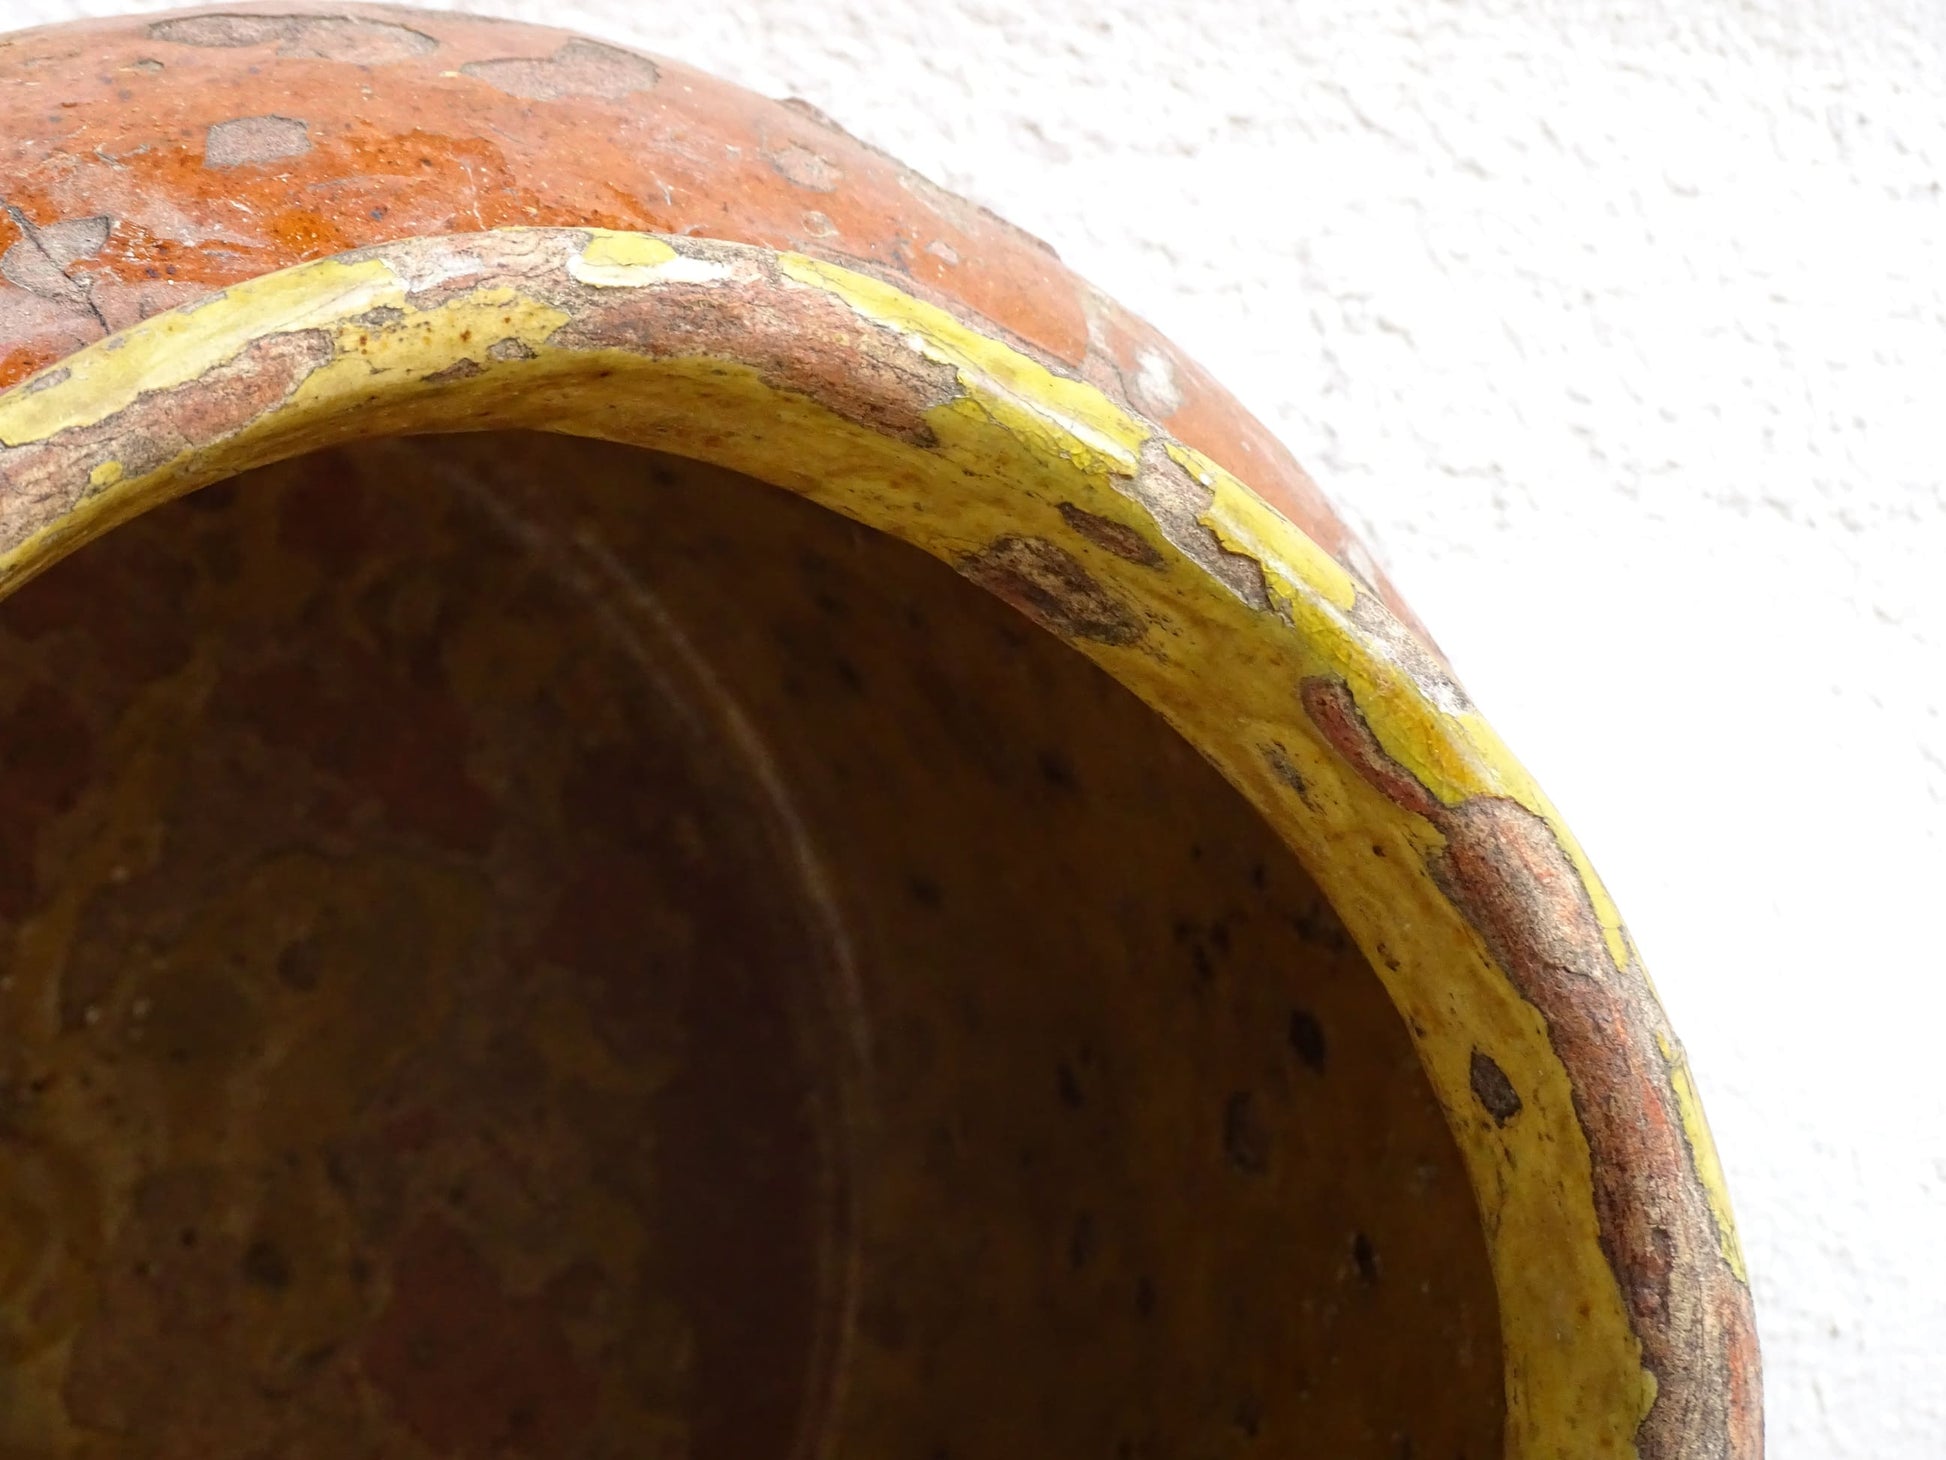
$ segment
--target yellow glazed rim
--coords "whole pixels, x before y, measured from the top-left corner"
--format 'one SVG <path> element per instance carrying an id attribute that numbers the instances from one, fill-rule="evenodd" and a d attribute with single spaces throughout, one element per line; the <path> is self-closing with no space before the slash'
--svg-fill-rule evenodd
<path id="1" fill-rule="evenodd" d="M 514 230 L 403 242 L 269 274 L 101 341 L 0 396 L 0 597 L 97 535 L 160 502 L 254 466 L 337 442 L 402 433 L 522 427 L 592 436 L 702 459 L 796 492 L 922 548 L 1013 600 L 1139 695 L 1214 763 L 1293 847 L 1358 941 L 1407 1023 L 1467 1164 L 1493 1264 L 1503 1326 L 1509 1457 L 1756 1455 L 1757 1379 L 1747 1288 L 1720 1173 L 1691 1081 L 1612 902 L 1554 809 L 1439 665 L 1357 577 L 1223 470 L 1103 395 L 886 283 L 802 256 L 702 240 L 586 230 Z"/>

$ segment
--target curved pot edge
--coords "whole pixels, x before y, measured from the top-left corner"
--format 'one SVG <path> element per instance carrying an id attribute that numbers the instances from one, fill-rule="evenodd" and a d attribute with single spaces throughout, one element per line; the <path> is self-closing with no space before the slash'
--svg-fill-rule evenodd
<path id="1" fill-rule="evenodd" d="M 1298 851 L 1371 959 L 1408 1024 L 1470 1168 L 1501 1294 L 1512 1456 L 1630 1445 L 1645 1458 L 1758 1455 L 1761 1444 L 1755 1332 L 1721 1178 L 1681 1055 L 1605 891 L 1554 811 L 1436 662 L 1373 594 L 1238 480 L 1107 397 L 885 282 L 798 254 L 685 238 L 580 230 L 516 230 L 385 245 L 269 275 L 86 348 L 0 397 L 0 594 L 146 506 L 246 467 L 346 439 L 411 431 L 526 426 L 594 435 L 710 460 L 807 495 L 926 549 L 1038 619 L 1144 698 L 1217 764 Z"/>

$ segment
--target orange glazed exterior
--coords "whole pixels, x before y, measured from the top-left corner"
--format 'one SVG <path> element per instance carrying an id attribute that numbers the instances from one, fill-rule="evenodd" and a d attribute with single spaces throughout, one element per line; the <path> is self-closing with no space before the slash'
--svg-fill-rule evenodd
<path id="1" fill-rule="evenodd" d="M 0 255 L 0 390 L 99 337 L 223 287 L 296 263 L 394 239 L 516 226 L 587 226 L 711 237 L 803 252 L 880 276 L 1025 349 L 1052 370 L 1087 380 L 1243 479 L 1423 631 L 1292 455 L 1202 369 L 1151 328 L 1073 274 L 1046 244 L 859 141 L 807 102 L 763 98 L 685 66 L 528 24 L 383 7 L 270 4 L 96 21 L 0 37 Z"/>

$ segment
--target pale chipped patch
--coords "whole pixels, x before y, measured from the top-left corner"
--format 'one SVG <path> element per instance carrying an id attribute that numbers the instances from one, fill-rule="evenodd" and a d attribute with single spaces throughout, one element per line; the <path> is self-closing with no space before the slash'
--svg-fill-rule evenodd
<path id="1" fill-rule="evenodd" d="M 113 222 L 107 215 L 63 220 L 39 228 L 20 209 L 9 206 L 5 211 L 22 236 L 0 255 L 0 277 L 46 300 L 70 308 L 93 312 L 90 280 L 68 274 L 70 265 L 98 254 L 109 238 Z"/>
<path id="2" fill-rule="evenodd" d="M 485 261 L 473 250 L 462 247 L 428 253 L 420 250 L 396 250 L 386 254 L 382 260 L 398 277 L 410 293 L 419 294 L 484 274 L 487 268 Z"/>
<path id="3" fill-rule="evenodd" d="M 227 169 L 273 162 L 305 155 L 313 149 L 308 127 L 304 120 L 272 114 L 230 120 L 209 126 L 204 147 L 204 166 L 213 169 Z"/>
<path id="4" fill-rule="evenodd" d="M 651 59 L 617 47 L 582 39 L 569 40 L 546 58 L 506 58 L 466 63 L 459 72 L 518 98 L 553 101 L 579 95 L 615 102 L 652 88 L 659 82 L 659 69 Z"/>
<path id="5" fill-rule="evenodd" d="M 1175 414 L 1182 404 L 1182 396 L 1172 361 L 1162 351 L 1144 346 L 1137 354 L 1136 370 L 1128 385 L 1131 400 L 1139 410 L 1160 422 Z"/>
<path id="6" fill-rule="evenodd" d="M 822 155 L 800 144 L 793 142 L 766 152 L 767 160 L 774 171 L 794 186 L 810 191 L 824 193 L 835 191 L 843 177 L 842 171 Z"/>
<path id="7" fill-rule="evenodd" d="M 278 55 L 289 58 L 330 60 L 361 64 L 376 64 L 426 55 L 439 47 L 435 37 L 395 22 L 356 16 L 213 14 L 172 17 L 152 23 L 147 33 L 153 40 L 199 48 L 240 49 L 276 43 Z"/>

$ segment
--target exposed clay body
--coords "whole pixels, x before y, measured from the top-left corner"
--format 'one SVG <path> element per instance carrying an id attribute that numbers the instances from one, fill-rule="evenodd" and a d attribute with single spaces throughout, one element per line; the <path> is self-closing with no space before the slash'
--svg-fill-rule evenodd
<path id="1" fill-rule="evenodd" d="M 1662 1391 L 1644 1426 L 1647 1453 L 1677 1453 L 1694 1433 L 1746 1436 L 1758 1427 L 1755 1328 L 1749 1289 L 1723 1249 L 1727 1237 L 1684 1172 L 1693 1159 L 1680 1117 L 1653 1076 L 1674 1039 L 1666 1018 L 1639 982 L 1614 980 L 1602 930 L 1565 855 L 1547 827 L 1511 801 L 1483 797 L 1447 808 L 1380 748 L 1341 683 L 1316 679 L 1303 687 L 1307 709 L 1331 741 L 1388 799 L 1432 820 L 1447 840 L 1434 872 L 1455 902 L 1464 909 L 1531 1001 L 1546 1013 L 1564 1064 L 1577 1075 L 1576 1106 L 1594 1153 L 1602 1240 L 1617 1271 L 1632 1275 L 1626 1293 L 1651 1371 L 1665 1371 L 1699 1349 L 1727 1353 L 1722 1385 L 1698 1392 Z M 1483 1108 L 1502 1126 L 1520 1114 L 1520 1096 L 1491 1057 L 1476 1051 L 1471 1064 L 1470 1087 Z M 1537 891 L 1548 900 L 1545 943 L 1536 939 L 1532 903 Z"/>

